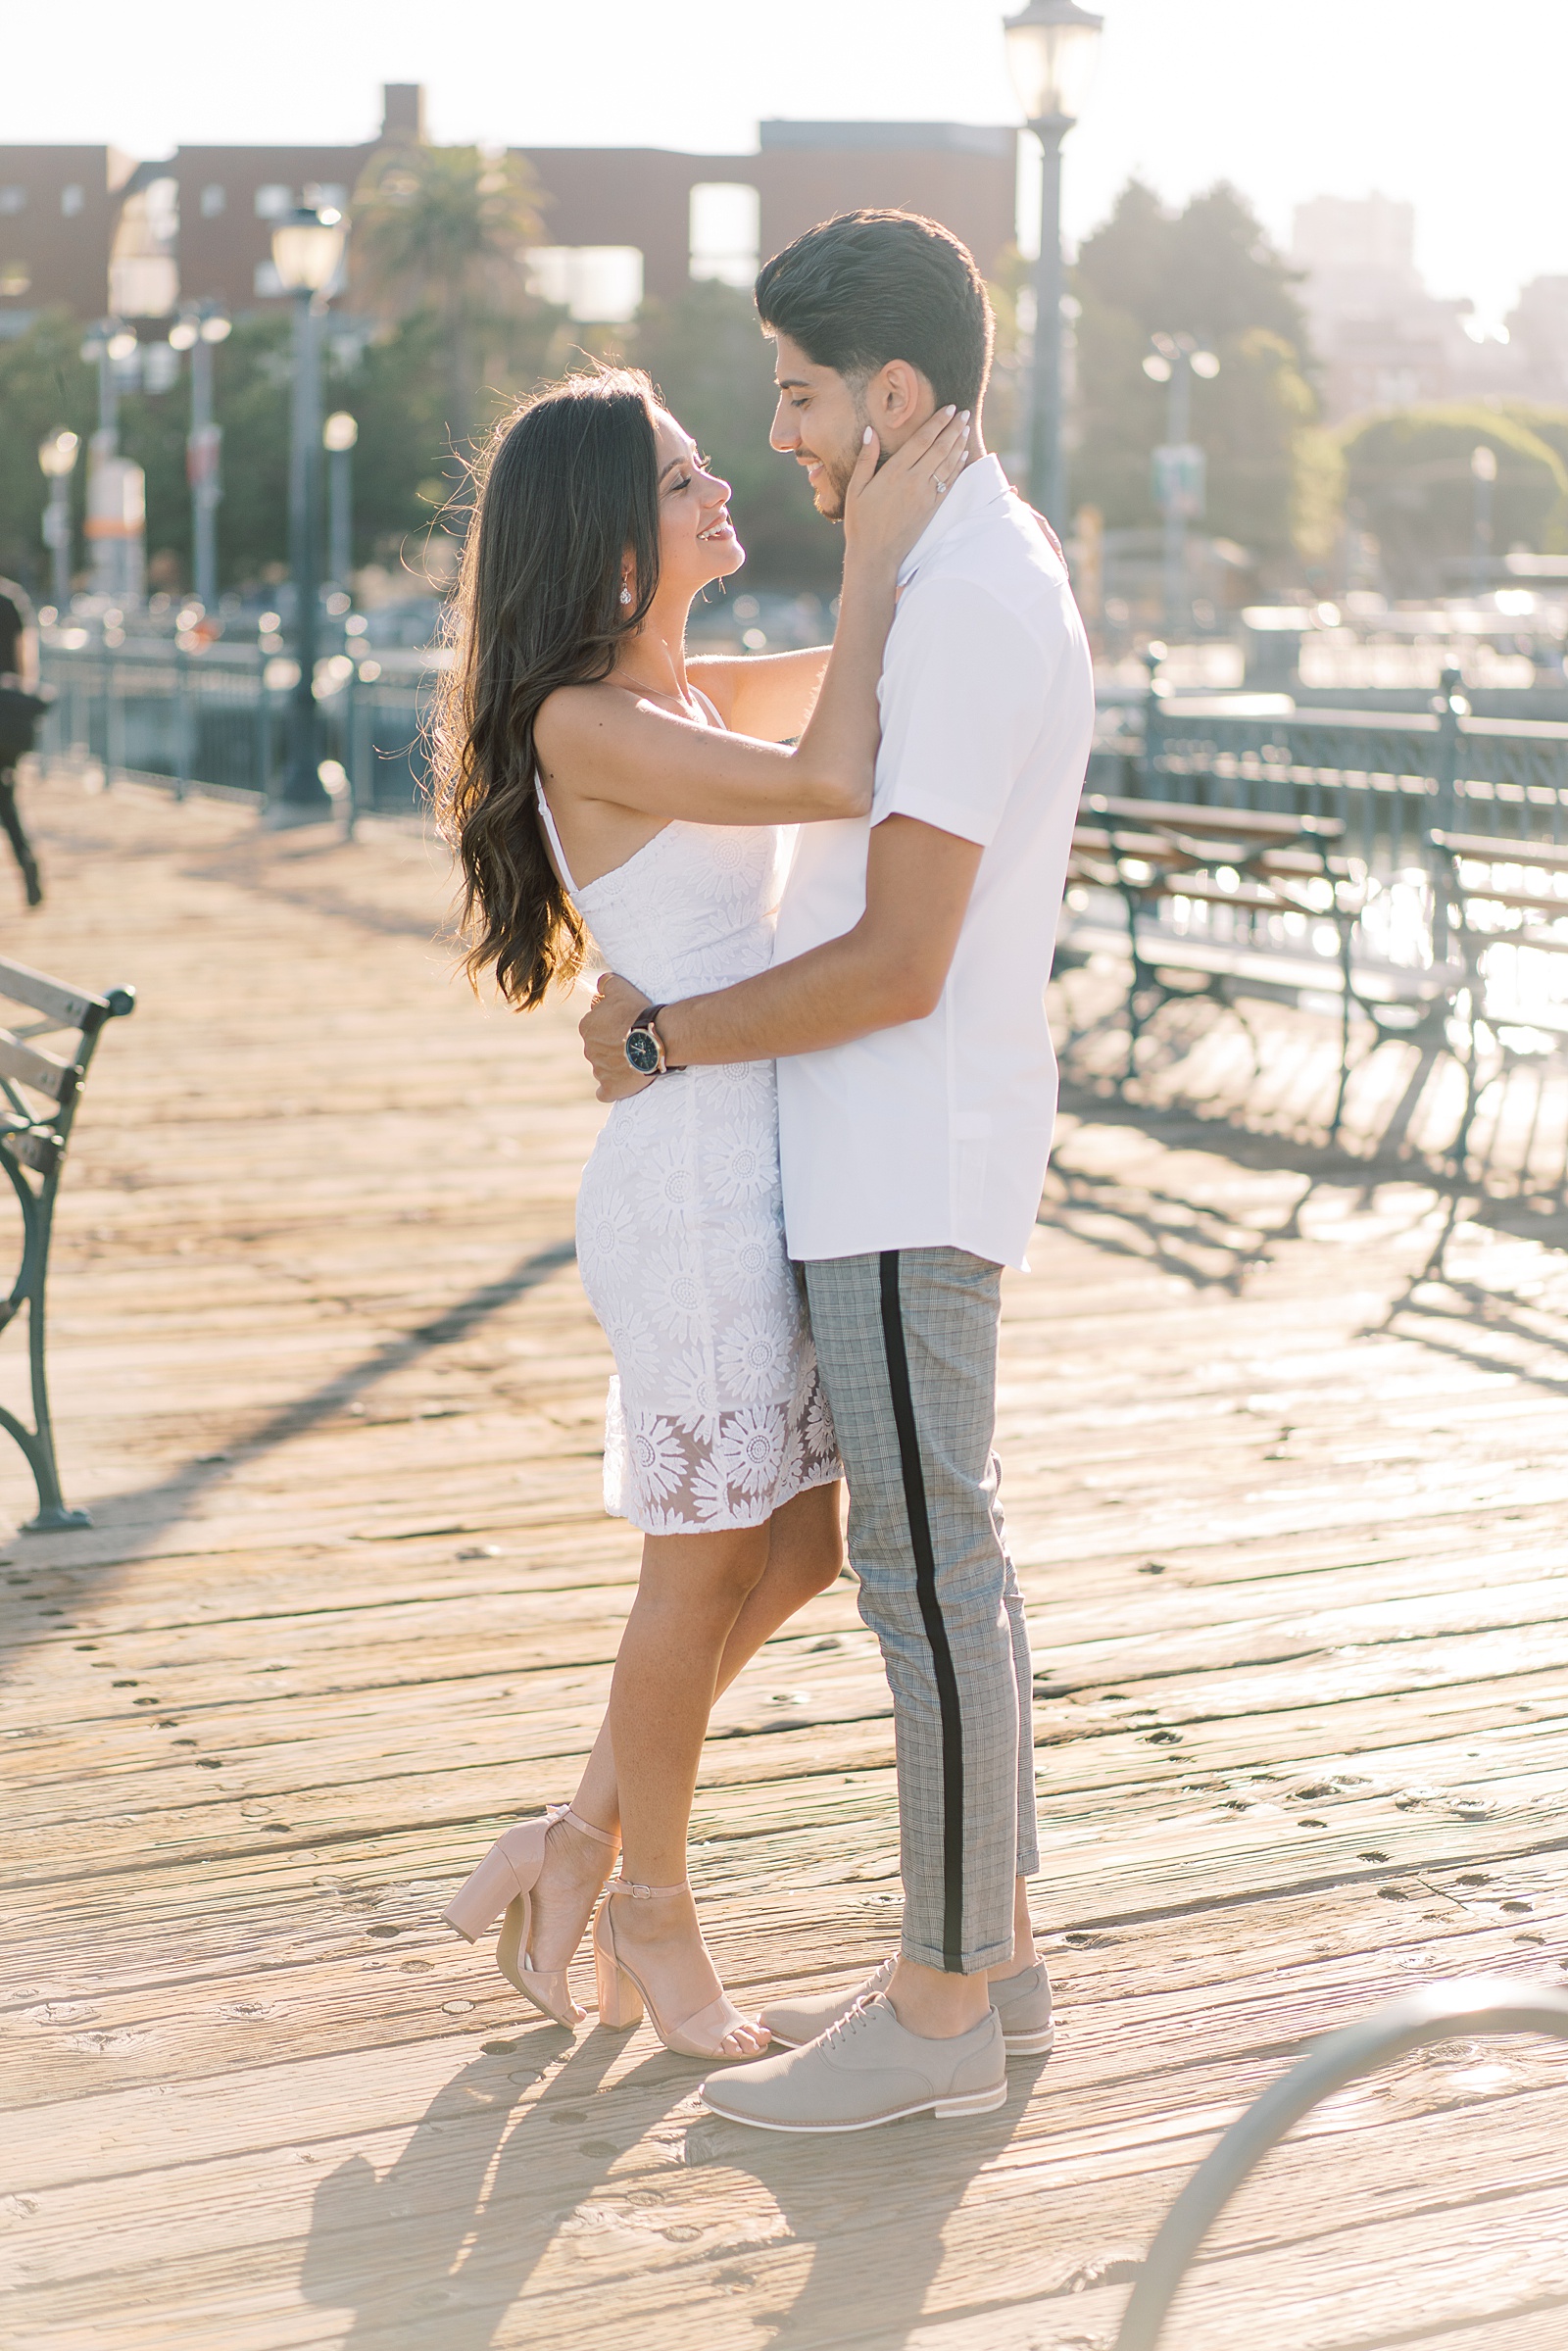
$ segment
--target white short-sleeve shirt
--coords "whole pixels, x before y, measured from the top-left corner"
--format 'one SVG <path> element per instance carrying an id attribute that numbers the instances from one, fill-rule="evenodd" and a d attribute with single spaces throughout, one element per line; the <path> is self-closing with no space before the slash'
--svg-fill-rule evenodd
<path id="1" fill-rule="evenodd" d="M 779 915 L 775 963 L 848 932 L 863 913 L 870 828 L 897 812 L 982 846 L 984 853 L 942 999 L 930 1016 L 777 1063 L 784 1207 L 789 1254 L 800 1261 L 943 1245 L 1021 1268 L 1036 1219 L 1056 1108 L 1056 1066 L 1044 1005 L 1070 843 L 1092 738 L 1094 702 L 1090 652 L 1063 568 L 993 456 L 967 466 L 905 563 L 879 691 L 883 730 L 870 817 L 802 826 Z"/>

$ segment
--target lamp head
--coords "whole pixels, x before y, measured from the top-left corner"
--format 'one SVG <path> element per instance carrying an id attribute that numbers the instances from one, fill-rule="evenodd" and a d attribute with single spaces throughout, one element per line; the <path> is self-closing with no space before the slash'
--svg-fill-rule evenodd
<path id="1" fill-rule="evenodd" d="M 192 348 L 200 338 L 200 328 L 198 320 L 193 317 L 186 315 L 175 319 L 169 329 L 168 341 L 171 348 L 180 353 Z"/>
<path id="2" fill-rule="evenodd" d="M 44 474 L 51 479 L 69 476 L 74 469 L 78 452 L 78 436 L 69 429 L 61 428 L 46 436 L 39 447 L 38 456 L 40 466 Z"/>
<path id="3" fill-rule="evenodd" d="M 1077 4 L 1079 0 L 1029 0 L 1029 4 L 1004 24 L 1007 62 L 1017 98 L 1031 126 L 1047 123 L 1061 131 L 1079 119 L 1092 75 L 1103 19 Z"/>
<path id="4" fill-rule="evenodd" d="M 329 452 L 340 453 L 352 450 L 357 442 L 359 430 L 357 419 L 348 412 L 338 411 L 325 417 L 322 432 L 323 445 Z"/>
<path id="5" fill-rule="evenodd" d="M 200 339 L 211 346 L 226 340 L 232 331 L 232 319 L 219 311 L 203 317 L 200 323 Z"/>
<path id="6" fill-rule="evenodd" d="M 346 234 L 340 214 L 334 208 L 313 209 L 302 206 L 283 218 L 274 230 L 271 241 L 273 262 L 283 288 L 291 293 L 323 293 L 333 278 L 342 259 Z"/>

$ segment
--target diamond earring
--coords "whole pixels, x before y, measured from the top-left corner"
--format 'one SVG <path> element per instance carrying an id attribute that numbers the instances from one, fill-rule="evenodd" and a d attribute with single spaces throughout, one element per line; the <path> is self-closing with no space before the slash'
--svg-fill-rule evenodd
<path id="1" fill-rule="evenodd" d="M 628 584 L 623 581 L 619 596 L 619 602 L 622 607 L 630 607 L 633 602 L 633 597 Z"/>

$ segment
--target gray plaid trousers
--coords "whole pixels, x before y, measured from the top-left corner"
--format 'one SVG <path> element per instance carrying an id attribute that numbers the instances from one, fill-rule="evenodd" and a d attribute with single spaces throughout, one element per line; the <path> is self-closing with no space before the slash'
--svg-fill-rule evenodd
<path id="1" fill-rule="evenodd" d="M 905 1909 L 902 1948 L 906 1957 L 949 1972 L 973 1975 L 1011 1955 L 1013 1878 L 1038 1869 L 1029 1641 L 998 1498 L 1000 1468 L 993 1446 L 1001 1268 L 960 1249 L 942 1248 L 807 1261 L 803 1267 L 819 1365 L 850 1485 L 849 1551 L 860 1583 L 859 1612 L 880 1642 L 894 1703 Z"/>

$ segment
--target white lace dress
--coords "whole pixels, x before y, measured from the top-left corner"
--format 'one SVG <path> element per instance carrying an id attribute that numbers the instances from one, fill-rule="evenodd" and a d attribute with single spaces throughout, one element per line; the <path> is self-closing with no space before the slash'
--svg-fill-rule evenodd
<path id="1" fill-rule="evenodd" d="M 607 1402 L 605 1507 L 651 1534 L 698 1533 L 757 1525 L 798 1493 L 842 1474 L 800 1290 L 785 1251 L 772 1062 L 690 1068 L 666 1075 L 612 1108 L 581 1178 L 575 1226 L 581 1280 L 616 1359 Z M 767 967 L 791 837 L 779 827 L 720 828 L 673 821 L 617 869 L 579 889 L 574 885 L 541 791 L 538 802 L 560 871 L 608 966 L 632 981 L 655 1004 L 719 989 Z"/>

